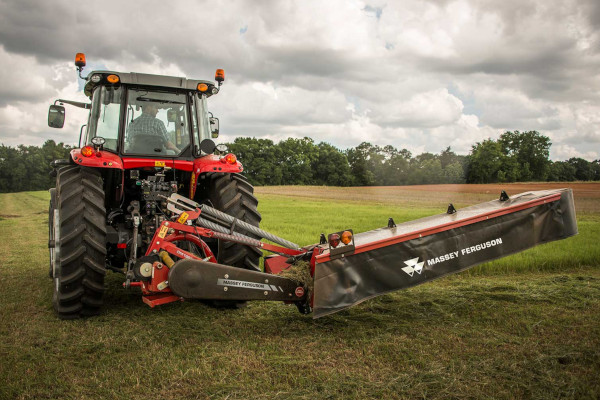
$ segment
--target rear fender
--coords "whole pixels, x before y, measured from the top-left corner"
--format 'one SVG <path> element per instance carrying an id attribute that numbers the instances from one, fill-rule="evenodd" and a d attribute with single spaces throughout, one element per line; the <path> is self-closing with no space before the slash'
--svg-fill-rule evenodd
<path id="1" fill-rule="evenodd" d="M 107 151 L 96 151 L 95 154 L 90 157 L 83 156 L 80 149 L 73 149 L 70 153 L 72 159 L 75 164 L 95 168 L 104 168 L 123 169 L 123 160 L 117 155 Z"/>
<path id="2" fill-rule="evenodd" d="M 116 154 L 106 151 L 97 151 L 90 157 L 83 156 L 80 149 L 74 149 L 70 152 L 72 163 L 90 168 L 97 168 L 102 169 L 102 175 L 104 182 L 104 188 L 106 195 L 107 206 L 117 204 L 120 202 L 123 196 L 124 184 L 124 164 L 122 159 Z"/>
<path id="3" fill-rule="evenodd" d="M 196 190 L 198 178 L 201 174 L 210 172 L 215 173 L 240 173 L 244 170 L 242 164 L 237 160 L 235 164 L 231 164 L 224 162 L 224 158 L 216 155 L 207 155 L 205 156 L 194 160 L 191 177 L 189 198 L 194 198 Z"/>

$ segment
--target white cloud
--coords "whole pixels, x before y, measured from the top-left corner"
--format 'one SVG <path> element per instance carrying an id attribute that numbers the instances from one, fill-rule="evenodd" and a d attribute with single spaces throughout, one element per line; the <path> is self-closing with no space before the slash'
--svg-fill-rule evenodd
<path id="1" fill-rule="evenodd" d="M 100 68 L 212 79 L 215 68 L 224 68 L 228 78 L 220 94 L 209 102 L 221 122 L 223 141 L 242 135 L 276 139 L 307 136 L 343 147 L 356 146 L 363 141 L 417 151 L 439 151 L 450 145 L 456 151 L 467 153 L 474 142 L 497 137 L 504 130 L 537 130 L 553 139 L 552 158 L 577 155 L 590 159 L 598 156 L 600 149 L 600 3 L 592 0 L 567 0 L 559 3 L 540 0 L 464 0 L 387 2 L 383 0 L 363 1 L 244 2 L 234 1 L 129 2 L 107 1 L 96 7 L 64 1 L 41 4 L 32 0 L 0 3 L 0 104 L 0 142 L 11 145 L 40 144 L 49 137 L 75 144 L 86 113 L 67 105 L 67 126 L 61 132 L 46 127 L 47 106 L 59 97 L 85 101 L 71 61 L 75 52 L 86 51 L 89 65 L 85 71 Z"/>
<path id="2" fill-rule="evenodd" d="M 384 125 L 388 125 L 408 127 L 423 127 L 432 128 L 444 125 L 450 125 L 456 123 L 462 115 L 463 105 L 459 99 L 448 93 L 447 89 L 442 88 L 426 92 L 416 94 L 407 100 L 391 100 L 383 104 L 376 105 L 370 110 L 377 122 Z"/>
<path id="3" fill-rule="evenodd" d="M 46 97 L 50 96 L 56 92 L 55 84 L 61 79 L 60 75 L 53 74 L 57 67 L 44 68 L 38 64 L 33 56 L 27 56 L 12 54 L 8 52 L 0 45 L 0 106 L 10 102 L 26 100 L 27 101 L 39 101 L 40 97 Z"/>
<path id="4" fill-rule="evenodd" d="M 597 105 L 591 104 L 588 102 L 583 102 L 585 103 L 574 105 L 572 107 L 577 135 L 576 133 L 574 139 L 582 138 L 587 142 L 599 148 L 600 151 L 600 114 Z"/>
<path id="5" fill-rule="evenodd" d="M 573 157 L 577 157 L 586 159 L 591 160 L 595 160 L 600 158 L 600 152 L 592 150 L 584 151 L 578 151 L 575 147 L 565 144 L 558 144 L 560 145 L 553 146 L 551 152 L 552 152 L 551 156 L 558 160 L 566 160 Z"/>

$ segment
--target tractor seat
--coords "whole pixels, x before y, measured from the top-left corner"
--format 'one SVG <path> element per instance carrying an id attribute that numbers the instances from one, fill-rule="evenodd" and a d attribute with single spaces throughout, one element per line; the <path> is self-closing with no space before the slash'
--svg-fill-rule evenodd
<path id="1" fill-rule="evenodd" d="M 153 135 L 141 134 L 133 136 L 129 150 L 129 152 L 136 153 L 144 153 L 148 154 L 163 153 L 164 149 L 165 142 L 163 138 L 159 136 Z"/>

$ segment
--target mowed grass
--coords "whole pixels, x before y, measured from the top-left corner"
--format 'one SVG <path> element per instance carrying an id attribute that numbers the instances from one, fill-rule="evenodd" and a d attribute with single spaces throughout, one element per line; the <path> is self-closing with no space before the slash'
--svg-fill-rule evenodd
<path id="1" fill-rule="evenodd" d="M 75 321 L 59 321 L 51 309 L 52 284 L 48 277 L 47 248 L 47 192 L 0 194 L 0 336 L 0 399 L 148 399 L 190 399 L 221 398 L 225 399 L 450 398 L 598 398 L 600 394 L 600 210 L 579 215 L 579 236 L 556 242 L 443 279 L 374 299 L 332 316 L 314 320 L 283 304 L 254 302 L 241 310 L 216 310 L 192 301 L 150 309 L 142 303 L 138 291 L 122 289 L 122 276 L 108 273 L 104 312 L 99 317 Z M 418 201 L 354 201 L 351 195 L 320 201 L 317 196 L 291 197 L 287 188 L 257 188 L 264 228 L 303 245 L 317 242 L 319 234 L 352 227 L 356 232 L 386 226 L 388 216 L 399 222 L 442 212 L 448 204 L 437 195 Z"/>

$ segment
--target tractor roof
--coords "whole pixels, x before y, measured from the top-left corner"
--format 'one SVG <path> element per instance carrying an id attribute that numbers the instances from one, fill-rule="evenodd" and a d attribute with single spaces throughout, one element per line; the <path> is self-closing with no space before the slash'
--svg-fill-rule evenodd
<path id="1" fill-rule="evenodd" d="M 114 71 L 97 70 L 89 73 L 85 87 L 84 92 L 87 96 L 91 96 L 93 89 L 97 86 L 106 82 L 106 77 L 110 75 L 118 75 L 120 83 L 136 85 L 153 86 L 165 88 L 172 88 L 188 90 L 197 90 L 198 84 L 203 83 L 207 85 L 209 89 L 204 93 L 208 96 L 212 95 L 212 87 L 218 88 L 213 81 L 189 79 L 183 77 L 179 77 L 130 72 L 126 73 Z M 97 82 L 92 82 L 91 77 L 94 75 L 100 75 L 103 77 Z"/>

